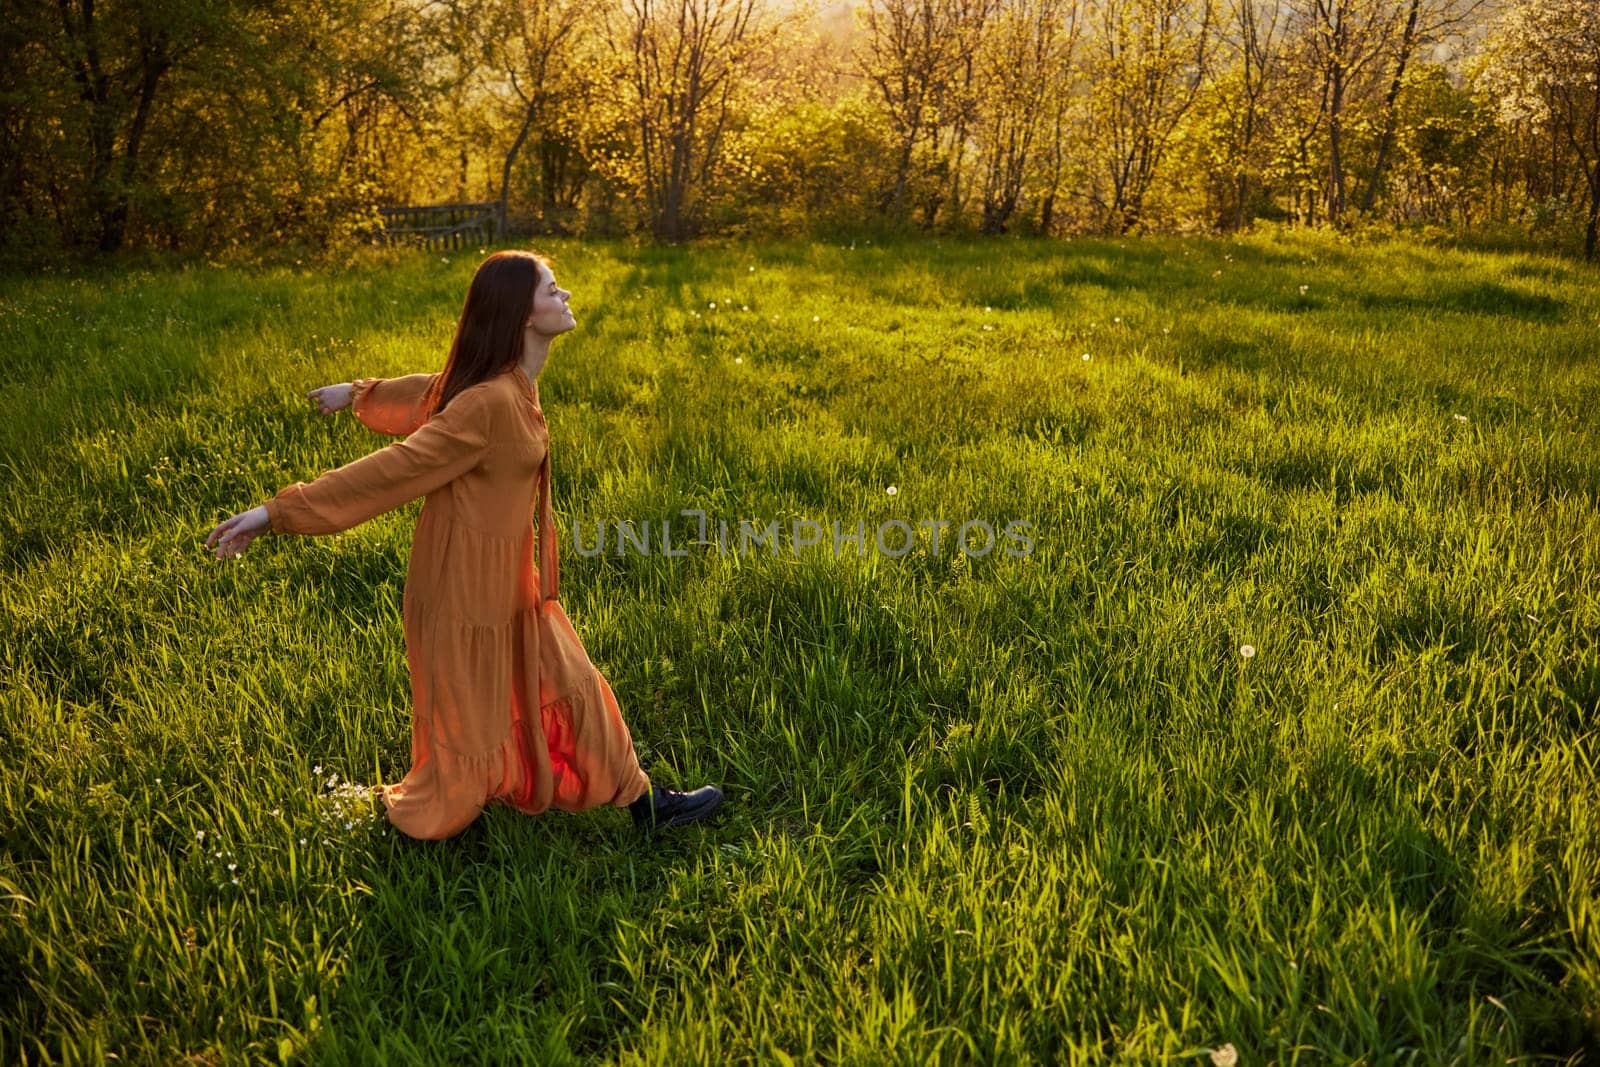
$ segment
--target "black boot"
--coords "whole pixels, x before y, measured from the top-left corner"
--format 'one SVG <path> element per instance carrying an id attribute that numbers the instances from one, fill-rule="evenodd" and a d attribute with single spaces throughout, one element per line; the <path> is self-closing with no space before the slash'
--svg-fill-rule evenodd
<path id="1" fill-rule="evenodd" d="M 702 820 L 710 816 L 722 803 L 723 795 L 720 789 L 712 784 L 689 792 L 680 792 L 652 786 L 651 791 L 629 805 L 635 827 L 649 831 L 684 825 Z"/>

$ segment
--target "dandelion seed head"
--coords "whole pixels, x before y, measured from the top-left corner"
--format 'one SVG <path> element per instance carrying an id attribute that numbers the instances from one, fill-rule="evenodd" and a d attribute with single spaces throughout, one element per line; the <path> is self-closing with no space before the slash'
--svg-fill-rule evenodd
<path id="1" fill-rule="evenodd" d="M 737 364 L 742 364 L 742 357 L 735 357 L 734 361 L 736 365 Z"/>
<path id="2" fill-rule="evenodd" d="M 1088 352 L 1084 352 L 1081 357 L 1082 361 L 1090 361 L 1090 355 Z"/>
<path id="3" fill-rule="evenodd" d="M 1239 652 L 1242 657 L 1246 659 L 1254 658 L 1256 651 L 1253 645 L 1245 644 L 1240 647 Z"/>
<path id="4" fill-rule="evenodd" d="M 1213 1067 L 1236 1067 L 1238 1060 L 1237 1049 L 1229 1043 L 1211 1051 L 1209 1058 Z"/>
<path id="5" fill-rule="evenodd" d="M 306 844 L 306 838 L 302 837 L 298 839 L 298 843 L 303 846 Z"/>
<path id="6" fill-rule="evenodd" d="M 820 315 L 813 315 L 812 320 L 813 323 L 817 323 L 820 322 Z"/>
<path id="7" fill-rule="evenodd" d="M 894 485 L 889 485 L 886 490 L 886 494 L 891 497 L 898 495 L 898 488 Z"/>
<path id="8" fill-rule="evenodd" d="M 716 309 L 717 305 L 716 301 L 712 301 L 708 303 L 708 308 L 712 310 Z"/>

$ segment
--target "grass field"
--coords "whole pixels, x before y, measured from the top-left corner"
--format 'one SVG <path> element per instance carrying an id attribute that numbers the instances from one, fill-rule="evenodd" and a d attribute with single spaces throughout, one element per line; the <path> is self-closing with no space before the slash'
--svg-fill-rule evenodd
<path id="1" fill-rule="evenodd" d="M 200 545 L 217 520 L 385 443 L 347 416 L 319 417 L 303 394 L 318 384 L 440 367 L 478 252 L 396 255 L 338 267 L 179 268 L 7 279 L 0 290 L 0 604 L 0 1062 L 634 1063 L 1221 1063 L 1600 1062 L 1600 274 L 1571 262 L 1281 235 L 1224 240 L 728 245 L 679 250 L 551 243 L 581 327 L 557 344 L 540 385 L 551 426 L 564 601 L 661 785 L 723 784 L 729 800 L 715 822 L 645 844 L 618 809 L 530 818 L 496 807 L 450 843 L 403 840 L 381 820 L 338 815 L 339 784 L 399 780 L 409 763 L 409 694 L 398 611 L 416 503 L 335 538 L 266 538 L 225 564 Z M 766 556 L 693 548 L 685 558 L 573 552 L 572 522 L 671 520 L 682 509 L 780 522 L 1030 521 L 1031 555 L 934 553 L 927 529 L 901 559 L 824 545 Z"/>

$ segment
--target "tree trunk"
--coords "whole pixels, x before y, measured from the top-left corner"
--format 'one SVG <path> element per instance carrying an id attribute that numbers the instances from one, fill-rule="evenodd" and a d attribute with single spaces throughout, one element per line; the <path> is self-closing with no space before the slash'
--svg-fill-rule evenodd
<path id="1" fill-rule="evenodd" d="M 1374 165 L 1361 205 L 1362 214 L 1370 214 L 1373 208 L 1388 154 L 1393 140 L 1397 123 L 1397 102 L 1401 90 L 1403 77 L 1413 45 L 1421 0 L 1411 0 L 1406 24 L 1403 34 L 1395 71 L 1385 102 L 1385 118 Z"/>
<path id="2" fill-rule="evenodd" d="M 1330 224 L 1336 225 L 1340 223 L 1345 202 L 1345 189 L 1341 148 L 1342 120 L 1342 104 L 1344 89 L 1344 74 L 1342 66 L 1336 65 L 1333 72 L 1333 82 L 1330 96 L 1329 125 L 1330 142 L 1329 183 L 1326 214 Z"/>
<path id="3" fill-rule="evenodd" d="M 508 195 L 510 175 L 515 161 L 525 142 L 534 122 L 536 106 L 531 103 L 525 110 L 523 121 L 515 138 L 504 159 L 498 201 L 498 238 L 502 240 L 507 236 L 503 231 L 508 208 Z"/>
<path id="4" fill-rule="evenodd" d="M 1600 238 L 1600 173 L 1595 173 L 1590 180 L 1590 202 L 1585 235 L 1584 255 L 1586 260 L 1595 260 L 1597 250 L 1597 238 Z"/>

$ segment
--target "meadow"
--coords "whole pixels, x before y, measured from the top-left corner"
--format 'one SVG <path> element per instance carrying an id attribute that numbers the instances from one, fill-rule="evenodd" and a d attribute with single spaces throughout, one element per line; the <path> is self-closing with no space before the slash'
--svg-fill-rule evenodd
<path id="1" fill-rule="evenodd" d="M 345 415 L 321 417 L 303 395 L 315 385 L 440 367 L 478 252 L 371 254 L 344 263 L 103 269 L 0 280 L 0 742 L 0 1062 L 11 1063 L 1443 1063 L 1600 1062 L 1600 343 L 1600 274 L 1572 261 L 1276 232 L 1230 239 L 729 243 L 680 248 L 546 241 L 581 324 L 556 344 L 542 380 L 562 538 L 562 599 L 660 785 L 722 784 L 728 802 L 713 822 L 643 841 L 620 809 L 529 818 L 497 806 L 451 842 L 415 842 L 340 802 L 346 784 L 399 780 L 409 764 L 409 694 L 399 613 L 416 502 L 335 538 L 268 537 L 221 563 L 200 542 L 221 518 L 387 443 Z M 572 524 L 667 521 L 689 508 L 724 518 L 877 525 L 898 518 L 918 527 L 915 548 L 899 558 L 831 543 L 776 553 L 578 554 Z M 925 520 L 1031 523 L 1032 553 L 935 551 Z"/>

